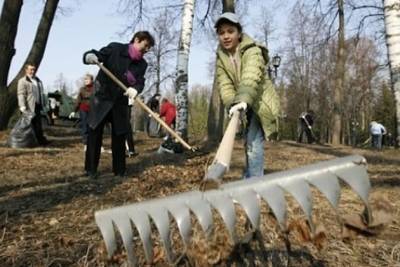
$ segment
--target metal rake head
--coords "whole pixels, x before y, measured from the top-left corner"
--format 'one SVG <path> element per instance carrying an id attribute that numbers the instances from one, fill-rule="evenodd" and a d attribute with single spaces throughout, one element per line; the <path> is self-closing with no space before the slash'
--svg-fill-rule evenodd
<path id="1" fill-rule="evenodd" d="M 231 237 L 234 242 L 238 241 L 235 231 L 236 216 L 234 203 L 241 205 L 254 229 L 259 229 L 260 223 L 260 200 L 265 201 L 270 207 L 282 230 L 286 230 L 286 222 L 287 218 L 285 192 L 290 193 L 299 204 L 306 216 L 312 231 L 315 230 L 311 220 L 312 212 L 312 198 L 310 185 L 314 186 L 323 193 L 333 207 L 337 208 L 340 196 L 340 187 L 338 178 L 348 184 L 359 196 L 365 205 L 369 222 L 371 221 L 371 214 L 368 202 L 370 183 L 366 168 L 366 159 L 356 155 L 322 162 L 291 170 L 224 184 L 218 189 L 204 192 L 194 191 L 179 194 L 168 197 L 146 201 L 96 212 L 95 218 L 105 241 L 108 254 L 111 258 L 116 249 L 116 235 L 114 227 L 119 231 L 131 265 L 137 265 L 137 260 L 134 254 L 132 222 L 136 228 L 143 244 L 146 260 L 152 263 L 153 257 L 150 217 L 154 223 L 159 233 L 166 252 L 167 259 L 171 264 L 173 260 L 172 246 L 170 239 L 170 214 L 176 222 L 185 247 L 189 246 L 191 234 L 191 219 L 190 210 L 195 215 L 204 232 L 208 234 L 213 226 L 212 208 L 220 214 Z"/>

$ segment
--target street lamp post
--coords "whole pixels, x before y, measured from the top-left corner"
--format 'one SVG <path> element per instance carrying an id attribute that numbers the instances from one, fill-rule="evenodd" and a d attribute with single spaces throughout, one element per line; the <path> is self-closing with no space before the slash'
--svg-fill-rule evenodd
<path id="1" fill-rule="evenodd" d="M 281 61 L 281 57 L 277 54 L 272 58 L 272 64 L 274 68 L 275 79 L 276 77 L 277 79 L 277 71 L 280 65 Z"/>

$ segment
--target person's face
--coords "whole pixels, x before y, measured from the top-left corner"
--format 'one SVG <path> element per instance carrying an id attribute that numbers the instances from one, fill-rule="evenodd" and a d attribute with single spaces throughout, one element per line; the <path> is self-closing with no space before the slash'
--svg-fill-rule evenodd
<path id="1" fill-rule="evenodd" d="M 148 40 L 146 39 L 144 39 L 140 41 L 139 40 L 138 38 L 135 38 L 134 43 L 134 47 L 143 54 L 143 55 L 149 51 L 151 47 Z"/>
<path id="2" fill-rule="evenodd" d="M 36 71 L 36 67 L 34 66 L 28 65 L 25 70 L 25 72 L 28 77 L 32 77 L 34 76 Z"/>
<path id="3" fill-rule="evenodd" d="M 91 85 L 93 81 L 92 80 L 90 77 L 85 77 L 84 79 L 84 83 L 86 86 Z"/>
<path id="4" fill-rule="evenodd" d="M 218 27 L 217 32 L 218 36 L 220 45 L 226 50 L 230 52 L 235 52 L 236 49 L 239 44 L 241 36 L 241 32 L 240 34 L 236 26 L 230 24 L 224 23 L 223 23 Z"/>

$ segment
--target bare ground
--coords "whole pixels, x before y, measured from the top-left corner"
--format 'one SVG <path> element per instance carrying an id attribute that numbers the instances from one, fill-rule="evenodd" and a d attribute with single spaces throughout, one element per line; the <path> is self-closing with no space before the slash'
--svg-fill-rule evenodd
<path id="1" fill-rule="evenodd" d="M 107 260 L 101 235 L 94 221 L 94 214 L 97 210 L 198 189 L 206 167 L 214 153 L 200 152 L 160 157 L 155 152 L 161 140 L 148 138 L 141 134 L 136 135 L 138 156 L 127 160 L 129 178 L 114 177 L 111 172 L 111 154 L 102 153 L 100 167 L 101 176 L 96 180 L 91 180 L 83 175 L 84 154 L 78 133 L 72 128 L 54 127 L 46 131 L 52 143 L 49 147 L 30 149 L 12 149 L 4 146 L 0 147 L 0 266 L 124 266 L 125 253 L 121 252 L 111 260 Z M 217 223 L 212 240 L 207 243 L 195 224 L 193 244 L 177 266 L 286 266 L 289 259 L 289 266 L 400 266 L 400 150 L 389 149 L 379 152 L 342 146 L 338 147 L 315 145 L 303 145 L 288 141 L 266 144 L 266 167 L 268 173 L 285 170 L 328 159 L 353 154 L 360 154 L 368 159 L 368 170 L 373 186 L 370 198 L 372 204 L 383 200 L 393 218 L 379 234 L 368 236 L 359 234 L 343 239 L 341 226 L 335 212 L 318 192 L 313 193 L 315 221 L 323 226 L 324 240 L 320 242 L 311 242 L 296 230 L 289 234 L 291 250 L 287 250 L 282 234 L 266 206 L 262 207 L 261 235 L 247 244 L 232 245 L 221 222 Z M 342 187 L 342 193 L 338 214 L 343 215 L 362 212 L 361 200 L 347 187 Z M 231 170 L 225 177 L 226 181 L 239 179 L 244 163 L 244 154 L 240 140 L 236 146 Z M 303 216 L 298 205 L 288 196 L 289 224 L 301 227 Z M 166 266 L 163 249 L 160 243 L 156 241 L 154 266 Z M 239 234 L 244 228 L 245 220 L 242 210 L 238 209 L 239 222 L 237 227 Z M 0 132 L 0 142 L 4 143 L 7 138 L 8 132 Z M 135 253 L 143 260 L 143 251 L 139 248 Z M 180 246 L 174 230 L 173 240 Z M 110 139 L 106 137 L 105 146 L 109 146 Z"/>

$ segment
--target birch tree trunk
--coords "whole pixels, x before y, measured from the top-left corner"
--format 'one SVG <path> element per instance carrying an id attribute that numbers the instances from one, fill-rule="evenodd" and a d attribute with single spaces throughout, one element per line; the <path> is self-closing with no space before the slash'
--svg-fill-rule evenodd
<path id="1" fill-rule="evenodd" d="M 334 94 L 333 120 L 332 137 L 332 144 L 337 145 L 341 143 L 342 123 L 342 105 L 343 93 L 345 74 L 345 36 L 344 13 L 344 0 L 337 0 L 339 21 L 338 38 L 338 46 L 336 68 L 336 80 Z"/>
<path id="2" fill-rule="evenodd" d="M 397 133 L 396 144 L 398 148 L 400 145 L 400 4 L 398 0 L 383 0 L 385 20 L 386 44 L 387 44 L 389 64 L 390 68 L 391 80 L 392 89 L 395 95 L 396 111 L 396 121 Z"/>
<path id="3" fill-rule="evenodd" d="M 218 85 L 216 81 L 216 76 L 215 74 L 213 85 L 212 92 L 209 105 L 207 124 L 207 142 L 211 145 L 215 143 L 220 141 L 223 135 L 224 112 L 224 108 L 222 102 L 220 98 Z M 222 0 L 223 10 L 222 12 L 230 12 L 235 13 L 235 0 Z"/>
<path id="4" fill-rule="evenodd" d="M 59 0 L 47 0 L 39 23 L 31 49 L 23 65 L 17 74 L 11 82 L 7 89 L 7 94 L 1 94 L 0 103 L 0 130 L 5 129 L 7 125 L 10 118 L 14 112 L 17 106 L 17 99 L 16 95 L 18 79 L 24 74 L 24 66 L 27 62 L 36 65 L 38 68 L 43 58 L 49 35 L 52 24 L 56 13 Z"/>
<path id="5" fill-rule="evenodd" d="M 182 19 L 182 28 L 179 43 L 178 49 L 177 66 L 177 71 L 175 83 L 176 88 L 176 94 L 175 98 L 176 102 L 177 112 L 176 129 L 181 135 L 184 140 L 188 139 L 188 69 L 188 64 L 191 40 L 192 35 L 193 23 L 195 0 L 185 0 L 184 5 Z"/>

